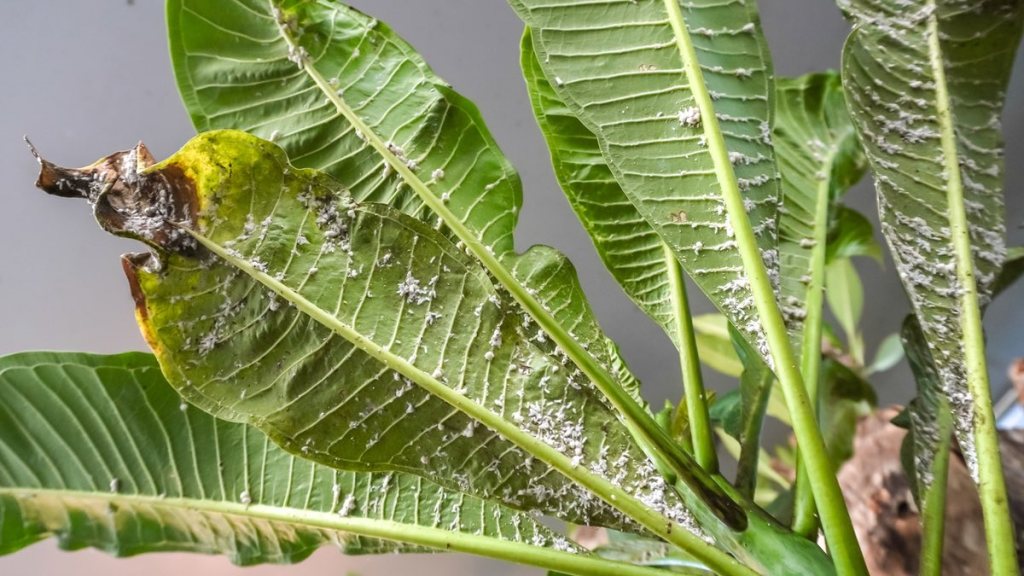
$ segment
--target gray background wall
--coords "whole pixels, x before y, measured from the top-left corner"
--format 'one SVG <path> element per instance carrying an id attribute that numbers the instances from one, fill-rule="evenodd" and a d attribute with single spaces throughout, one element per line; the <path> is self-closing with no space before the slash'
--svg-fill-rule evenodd
<path id="1" fill-rule="evenodd" d="M 0 354 L 29 349 L 57 349 L 111 352 L 145 348 L 132 318 L 131 304 L 117 256 L 136 247 L 98 231 L 84 205 L 44 196 L 33 188 L 36 166 L 20 140 L 27 133 L 50 159 L 65 165 L 82 166 L 100 156 L 144 140 L 159 159 L 171 153 L 194 134 L 176 94 L 166 49 L 162 3 L 157 0 L 4 0 L 0 28 L 0 308 Z M 605 271 L 554 182 L 544 145 L 532 118 L 518 68 L 519 21 L 502 0 L 354 0 L 350 3 L 385 21 L 415 45 L 440 74 L 480 106 L 499 143 L 522 173 L 527 195 L 518 237 L 521 248 L 538 242 L 556 246 L 571 257 L 607 331 L 621 346 L 653 402 L 679 395 L 675 353 L 658 329 L 631 305 Z M 836 66 L 848 27 L 828 0 L 761 0 L 761 10 L 779 75 L 794 75 Z M 118 561 L 91 551 L 58 553 L 52 541 L 0 560 L 0 574 L 24 574 L 222 574 L 243 573 L 220 558 L 161 555 Z M 421 574 L 534 574 L 538 572 L 465 557 L 392 558 L 344 558 L 326 549 L 299 568 L 265 567 L 245 570 L 244 574 L 389 574 L 414 569 Z M 1024 75 L 1018 62 L 1004 123 L 1007 134 L 1008 223 L 1011 245 L 1024 243 L 1022 199 L 1018 184 L 1024 179 Z M 892 266 L 861 263 L 866 289 L 865 330 L 871 354 L 881 338 L 897 329 L 907 307 Z M 991 307 L 987 322 L 994 382 L 1002 390 L 1003 372 L 1009 360 L 1024 353 L 1024 310 L 1019 305 L 1024 288 L 1018 287 Z M 883 403 L 906 402 L 913 387 L 904 364 L 874 380 Z M 874 213 L 873 193 L 866 182 L 850 193 L 849 203 L 866 213 Z M 729 382 L 708 375 L 711 385 L 722 390 Z"/>

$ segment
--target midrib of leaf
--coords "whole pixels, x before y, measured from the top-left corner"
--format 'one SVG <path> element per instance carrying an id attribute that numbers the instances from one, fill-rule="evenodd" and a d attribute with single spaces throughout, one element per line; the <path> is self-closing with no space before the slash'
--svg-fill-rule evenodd
<path id="1" fill-rule="evenodd" d="M 663 0 L 681 57 L 689 87 L 701 115 L 701 124 L 728 216 L 731 221 L 740 253 L 760 312 L 763 305 L 758 298 L 763 295 L 757 288 L 771 285 L 762 262 L 759 248 L 748 219 L 736 177 L 728 154 L 728 150 L 715 113 L 711 96 L 704 81 L 695 48 L 691 40 L 678 0 Z"/>
<path id="2" fill-rule="evenodd" d="M 678 0 L 663 0 L 673 30 L 691 92 L 700 112 L 702 126 L 728 217 L 731 222 L 744 270 L 748 279 L 773 363 L 772 367 L 780 381 L 792 416 L 794 431 L 808 465 L 811 485 L 817 501 L 824 503 L 820 512 L 828 543 L 840 574 L 866 574 L 867 570 L 837 480 L 834 475 L 820 431 L 789 342 L 785 324 L 748 217 L 708 89 Z"/>
<path id="3" fill-rule="evenodd" d="M 927 41 L 929 61 L 935 82 L 936 108 L 943 162 L 947 175 L 948 218 L 955 257 L 955 270 L 957 278 L 967 386 L 973 397 L 973 409 L 977 423 L 974 433 L 977 455 L 978 489 L 984 512 L 983 516 L 992 574 L 1019 574 L 1015 546 L 1015 533 L 1010 514 L 1000 456 L 985 355 L 985 345 L 969 227 L 967 220 L 959 156 L 938 26 L 937 6 L 934 0 L 928 0 L 925 8 L 931 12 L 927 18 Z"/>
<path id="4" fill-rule="evenodd" d="M 274 277 L 257 269 L 249 262 L 232 254 L 229 250 L 194 230 L 187 230 L 201 245 L 279 295 L 316 321 L 344 338 L 361 350 L 430 393 L 500 434 L 524 450 L 550 465 L 561 473 L 644 526 L 654 534 L 688 551 L 710 567 L 726 575 L 754 575 L 751 571 L 675 522 L 652 510 L 620 487 L 579 465 L 573 464 L 571 459 L 539 439 L 529 434 L 499 415 L 446 385 L 400 356 L 375 343 L 353 327 L 341 321 Z"/>
<path id="5" fill-rule="evenodd" d="M 442 550 L 451 550 L 585 576 L 589 575 L 610 576 L 624 575 L 641 576 L 657 576 L 663 573 L 657 569 L 597 558 L 485 536 L 378 519 L 347 517 L 340 514 L 265 505 L 176 497 L 166 497 L 36 488 L 14 488 L 0 487 L 0 496 L 9 495 L 15 498 L 64 499 L 75 499 L 107 503 L 109 505 L 136 505 L 160 509 L 175 509 L 291 524 L 300 527 L 311 527 L 412 544 Z"/>
<path id="6" fill-rule="evenodd" d="M 315 67 L 315 62 L 308 57 L 300 65 L 335 107 L 402 178 L 495 278 L 609 400 L 624 418 L 624 423 L 650 456 L 663 462 L 715 512 L 716 516 L 732 528 L 742 529 L 745 525 L 745 514 L 734 505 L 702 470 L 656 423 L 616 380 L 553 316 L 549 311 L 518 282 L 512 273 L 486 245 L 466 226 L 444 204 L 371 127 L 364 122 Z M 277 22 L 279 32 L 294 55 L 304 52 L 281 22 Z M 733 183 L 740 210 L 746 218 L 734 176 Z M 754 251 L 758 250 L 748 223 L 747 229 Z M 276 5 L 270 0 L 272 11 L 277 11 Z M 761 272 L 768 281 L 762 265 Z"/>

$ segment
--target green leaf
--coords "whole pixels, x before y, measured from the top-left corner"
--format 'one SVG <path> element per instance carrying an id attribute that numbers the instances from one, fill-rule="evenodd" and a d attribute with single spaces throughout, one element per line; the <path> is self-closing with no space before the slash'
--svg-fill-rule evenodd
<path id="1" fill-rule="evenodd" d="M 728 376 L 739 378 L 745 368 L 737 355 L 730 338 L 728 321 L 722 314 L 704 314 L 694 316 L 693 321 L 699 353 L 701 361 L 716 371 Z"/>
<path id="2" fill-rule="evenodd" d="M 168 160 L 141 170 L 122 157 L 144 159 L 138 152 L 120 153 L 76 174 L 86 183 L 117 181 L 94 199 L 97 218 L 109 232 L 146 241 L 156 252 L 128 256 L 123 263 L 135 298 L 140 326 L 173 386 L 191 402 L 218 417 L 254 424 L 287 450 L 336 468 L 369 471 L 393 470 L 422 475 L 450 488 L 579 523 L 636 527 L 576 482 L 614 491 L 627 507 L 635 495 L 686 523 L 690 519 L 619 421 L 616 414 L 565 357 L 552 355 L 532 342 L 538 335 L 519 309 L 494 287 L 484 269 L 429 225 L 382 204 L 356 203 L 325 174 L 290 167 L 280 147 L 238 131 L 214 131 L 197 136 Z M 108 164 L 124 172 L 103 173 Z"/>
<path id="3" fill-rule="evenodd" d="M 858 325 L 863 311 L 863 287 L 858 273 L 852 262 L 847 259 L 833 261 L 826 268 L 826 284 L 828 288 L 825 294 L 828 305 L 833 314 L 845 333 L 850 352 L 859 364 L 863 364 L 864 356 L 862 339 Z"/>
<path id="4" fill-rule="evenodd" d="M 339 111 L 336 99 L 356 114 L 418 178 L 429 183 L 430 192 L 439 199 L 498 256 L 513 252 L 513 233 L 522 199 L 520 179 L 490 135 L 476 107 L 434 74 L 418 54 L 387 25 L 338 2 L 224 0 L 210 3 L 203 0 L 168 0 L 167 7 L 169 41 L 176 79 L 188 112 L 198 130 L 240 129 L 280 144 L 296 167 L 320 169 L 345 182 L 355 200 L 386 203 L 408 214 L 436 222 L 436 218 L 402 176 L 374 146 L 369 135 Z"/>
<path id="5" fill-rule="evenodd" d="M 198 128 L 233 127 L 277 137 L 298 166 L 322 168 L 347 184 L 356 200 L 383 201 L 431 223 L 461 242 L 539 325 L 540 347 L 565 354 L 623 414 L 635 436 L 665 453 L 675 474 L 697 492 L 721 492 L 655 424 L 639 397 L 639 387 L 614 346 L 601 332 L 567 260 L 552 249 L 537 247 L 520 256 L 512 252 L 512 235 L 521 195 L 519 180 L 486 131 L 476 109 L 439 80 L 405 42 L 377 21 L 343 5 L 284 1 L 248 6 L 236 0 L 221 3 L 175 0 L 169 4 L 169 31 L 176 74 L 186 103 Z"/>
<path id="6" fill-rule="evenodd" d="M 868 375 L 889 370 L 901 361 L 904 356 L 904 352 L 899 333 L 893 333 L 886 337 L 879 345 L 872 363 L 865 369 Z"/>
<path id="7" fill-rule="evenodd" d="M 883 233 L 942 380 L 942 386 L 956 413 L 957 432 L 969 469 L 978 474 L 976 436 L 987 420 L 970 399 L 988 398 L 979 309 L 988 299 L 1005 256 L 1002 189 L 1003 159 L 1000 119 L 1013 60 L 1020 39 L 1024 4 L 1016 0 L 991 0 L 974 3 L 880 0 L 844 0 L 839 3 L 856 26 L 844 48 L 843 75 L 849 106 L 874 172 Z"/>
<path id="8" fill-rule="evenodd" d="M 698 360 L 699 348 L 693 329 L 683 273 L 673 253 L 636 209 L 622 190 L 602 156 L 599 142 L 562 101 L 546 78 L 533 48 L 532 36 L 528 28 L 521 41 L 521 63 L 536 118 L 550 150 L 555 173 L 564 192 L 606 266 L 632 300 L 666 331 L 680 352 L 680 361 L 687 404 L 683 406 L 691 425 L 692 440 L 690 451 L 699 465 L 712 473 L 718 469 L 709 428 L 703 383 Z"/>
<path id="9" fill-rule="evenodd" d="M 901 342 L 915 379 L 917 394 L 893 422 L 908 430 L 901 449 L 901 457 L 905 470 L 912 482 L 911 487 L 921 513 L 924 540 L 922 548 L 922 574 L 941 574 L 943 540 L 945 527 L 946 485 L 953 430 L 953 413 L 941 385 L 941 379 L 921 328 L 915 316 L 908 316 L 904 321 L 900 334 Z M 1014 247 L 1007 250 L 1007 260 L 993 286 L 992 295 L 993 300 L 1015 282 L 1024 270 L 1024 248 Z"/>
<path id="10" fill-rule="evenodd" d="M 732 330 L 733 341 L 737 354 L 745 367 L 740 379 L 741 415 L 737 439 L 740 443 L 741 449 L 738 459 L 735 486 L 742 493 L 752 498 L 757 487 L 759 455 L 761 451 L 760 440 L 763 423 L 771 391 L 775 376 L 758 353 L 748 345 L 736 331 Z"/>
<path id="11" fill-rule="evenodd" d="M 235 130 L 201 134 L 165 162 L 148 167 L 141 149 L 116 154 L 80 171 L 61 169 L 44 162 L 41 186 L 54 193 L 81 192 L 92 200 L 99 223 L 111 233 L 145 240 L 156 252 L 126 256 L 124 260 L 143 333 L 177 391 L 214 415 L 256 425 L 287 450 L 333 467 L 368 471 L 395 470 L 428 477 L 445 487 L 577 523 L 643 528 L 689 552 L 716 571 L 737 576 L 751 572 L 702 539 L 703 529 L 750 562 L 794 565 L 786 558 L 797 557 L 828 572 L 828 559 L 753 513 L 746 530 L 736 531 L 709 507 L 729 504 L 745 514 L 724 488 L 678 492 L 691 498 L 694 508 L 684 507 L 659 471 L 635 445 L 618 415 L 567 359 L 531 343 L 537 333 L 479 265 L 429 225 L 382 204 L 356 203 L 320 172 L 290 168 L 280 147 Z M 63 174 L 59 187 L 51 172 Z"/>
<path id="12" fill-rule="evenodd" d="M 834 476 L 825 474 L 827 455 L 788 342 L 783 316 L 776 299 L 779 271 L 777 224 L 779 178 L 772 151 L 772 73 L 766 43 L 760 31 L 754 2 L 739 4 L 642 0 L 593 3 L 570 0 L 509 0 L 531 31 L 535 50 L 547 78 L 570 109 L 598 139 L 605 159 L 629 200 L 660 235 L 685 270 L 768 364 L 777 368 L 807 461 L 812 463 L 814 491 L 831 503 L 822 510 L 827 537 L 842 571 L 864 571 L 861 555 Z"/>
<path id="13" fill-rule="evenodd" d="M 875 240 L 873 227 L 868 219 L 857 211 L 846 206 L 837 205 L 828 235 L 826 261 L 830 262 L 844 258 L 851 258 L 857 256 L 867 256 L 881 263 L 882 259 L 881 247 Z"/>
<path id="14" fill-rule="evenodd" d="M 741 434 L 742 428 L 742 417 L 743 403 L 741 390 L 737 388 L 726 393 L 716 397 L 710 408 L 710 414 L 712 421 L 724 431 L 728 435 L 738 440 Z"/>
<path id="15" fill-rule="evenodd" d="M 661 541 L 638 535 L 608 530 L 607 542 L 595 548 L 592 553 L 600 557 L 627 563 L 663 568 L 667 574 L 682 574 L 698 576 L 706 576 L 713 573 L 689 556 Z"/>
<path id="16" fill-rule="evenodd" d="M 902 326 L 901 337 L 917 386 L 917 395 L 908 406 L 906 413 L 909 433 L 906 440 L 912 448 L 913 460 L 912 470 L 915 492 L 919 504 L 926 502 L 934 481 L 943 481 L 946 475 L 952 430 L 952 413 L 942 392 L 936 366 L 919 325 L 913 316 L 908 316 Z M 928 513 L 921 516 L 927 519 Z"/>
<path id="17" fill-rule="evenodd" d="M 841 363 L 827 358 L 823 363 L 821 375 L 821 387 L 820 416 L 822 432 L 829 450 L 832 463 L 837 469 L 853 455 L 853 440 L 856 433 L 857 422 L 863 417 L 871 413 L 877 404 L 877 396 L 872 386 L 854 371 Z"/>
<path id="18" fill-rule="evenodd" d="M 514 252 L 513 235 L 522 201 L 521 180 L 490 135 L 477 108 L 436 75 L 410 45 L 385 24 L 340 3 L 283 1 L 252 3 L 234 0 L 211 3 L 200 0 L 169 0 L 168 29 L 176 80 L 192 119 L 199 131 L 223 128 L 243 130 L 273 140 L 283 147 L 296 167 L 321 169 L 344 183 L 355 200 L 384 203 L 426 221 L 464 243 L 485 260 L 514 297 L 531 299 L 625 389 L 639 402 L 639 386 L 612 342 L 601 331 L 568 260 L 552 248 L 537 245 L 521 256 Z"/>
<path id="19" fill-rule="evenodd" d="M 409 474 L 341 472 L 287 454 L 254 428 L 218 420 L 183 403 L 165 381 L 153 356 L 137 353 L 103 356 L 74 353 L 33 352 L 0 357 L 0 534 L 0 553 L 10 553 L 52 535 L 65 550 L 94 547 L 119 556 L 174 550 L 227 555 L 236 565 L 300 562 L 323 544 L 333 543 L 349 554 L 425 549 L 365 536 L 365 525 L 387 532 L 391 526 L 424 527 L 423 533 L 462 533 L 537 545 L 570 546 L 526 514 L 450 490 Z"/>
<path id="20" fill-rule="evenodd" d="M 992 293 L 994 298 L 1014 284 L 1024 273 L 1024 247 L 1011 247 L 1007 249 L 1007 254 L 1003 266 L 992 287 Z"/>
<path id="21" fill-rule="evenodd" d="M 781 268 L 781 291 L 791 336 L 798 350 L 804 340 L 803 327 L 806 318 L 815 324 L 813 337 L 820 339 L 821 298 L 827 249 L 833 249 L 827 233 L 837 219 L 837 201 L 864 173 L 866 164 L 847 112 L 838 73 L 829 72 L 781 79 L 776 82 L 776 121 L 774 129 L 775 150 L 782 179 L 783 205 L 779 221 Z"/>
<path id="22" fill-rule="evenodd" d="M 655 230 L 640 214 L 623 191 L 603 158 L 598 140 L 562 101 L 546 78 L 533 48 L 532 36 L 527 28 L 521 43 L 521 64 L 535 115 L 551 154 L 555 174 L 571 206 L 590 236 L 601 259 L 628 296 L 671 337 L 678 347 L 680 343 L 676 328 L 675 305 L 672 300 L 670 275 L 674 267 L 667 261 L 663 242 Z"/>
<path id="23" fill-rule="evenodd" d="M 909 403 L 906 411 L 909 417 L 908 433 L 904 439 L 901 454 L 921 516 L 923 540 L 922 553 L 922 574 L 937 574 L 941 569 L 945 522 L 946 487 L 953 430 L 953 414 L 941 388 L 941 381 L 923 333 L 916 319 L 908 315 L 901 330 L 902 342 L 917 385 L 917 396 Z"/>
<path id="24" fill-rule="evenodd" d="M 628 199 L 670 247 L 687 273 L 757 349 L 767 353 L 749 282 L 735 234 L 751 236 L 745 222 L 735 230 L 728 220 L 737 208 L 752 223 L 764 263 L 774 277 L 778 272 L 776 225 L 778 181 L 771 144 L 771 72 L 767 49 L 754 10 L 649 1 L 606 3 L 597 11 L 591 4 L 569 1 L 514 0 L 510 2 L 530 28 L 539 62 L 563 103 L 599 141 L 605 160 Z M 703 70 L 703 77 L 687 81 L 694 69 Z M 687 52 L 685 41 L 692 41 L 696 60 Z"/>

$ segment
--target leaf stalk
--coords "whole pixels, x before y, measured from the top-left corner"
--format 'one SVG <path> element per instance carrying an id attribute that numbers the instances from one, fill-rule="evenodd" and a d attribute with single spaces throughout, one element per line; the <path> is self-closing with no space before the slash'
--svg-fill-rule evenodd
<path id="1" fill-rule="evenodd" d="M 684 392 L 686 415 L 696 461 L 705 470 L 711 473 L 718 472 L 718 461 L 706 398 L 696 340 L 683 273 L 680 265 L 669 247 L 663 243 L 664 254 L 670 286 Z"/>
<path id="2" fill-rule="evenodd" d="M 810 255 L 810 280 L 807 286 L 805 304 L 806 316 L 804 320 L 801 347 L 801 373 L 813 413 L 818 412 L 822 332 L 829 205 L 831 182 L 829 177 L 821 177 L 818 182 L 813 229 L 813 245 Z M 798 453 L 793 530 L 797 533 L 813 539 L 818 533 L 817 508 L 808 481 L 805 463 Z M 829 154 L 820 172 L 824 175 L 831 175 L 833 167 L 833 155 Z"/>

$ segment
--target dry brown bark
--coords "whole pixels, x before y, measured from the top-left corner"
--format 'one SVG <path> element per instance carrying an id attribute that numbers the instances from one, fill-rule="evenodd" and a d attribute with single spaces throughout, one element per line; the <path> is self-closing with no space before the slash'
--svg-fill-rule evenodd
<path id="1" fill-rule="evenodd" d="M 854 456 L 841 469 L 838 477 L 871 575 L 911 576 L 917 574 L 921 543 L 919 514 L 913 498 L 909 481 L 903 470 L 900 458 L 900 448 L 906 431 L 889 423 L 900 409 L 887 407 L 860 421 L 854 443 Z M 945 536 L 944 557 L 945 574 L 952 576 L 970 576 L 988 573 L 980 505 L 965 467 L 960 459 L 952 458 L 950 466 L 949 495 L 946 514 L 948 529 Z"/>
<path id="2" fill-rule="evenodd" d="M 900 410 L 894 407 L 880 410 L 859 422 L 855 444 L 854 457 L 840 469 L 839 480 L 872 576 L 911 576 L 917 574 L 921 543 L 919 516 L 900 459 L 900 447 L 906 432 L 889 422 Z M 945 576 L 976 576 L 989 574 L 980 504 L 972 481 L 962 460 L 956 454 L 950 460 L 943 562 Z M 1018 527 L 1024 527 L 1024 430 L 1000 432 L 1001 447 L 1014 520 Z"/>

